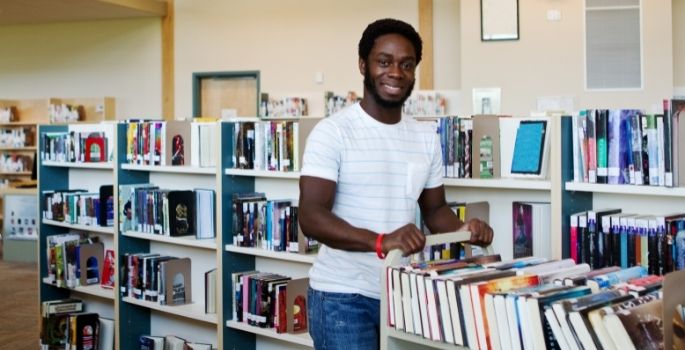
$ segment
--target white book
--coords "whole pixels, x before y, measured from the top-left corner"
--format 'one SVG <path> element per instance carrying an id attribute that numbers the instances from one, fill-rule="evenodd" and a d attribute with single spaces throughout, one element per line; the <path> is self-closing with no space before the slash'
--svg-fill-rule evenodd
<path id="1" fill-rule="evenodd" d="M 395 319 L 394 296 L 394 292 L 393 267 L 386 267 L 386 297 L 388 308 L 388 326 L 393 327 L 395 326 Z M 235 305 L 234 307 L 234 314 L 235 312 Z"/>
<path id="2" fill-rule="evenodd" d="M 401 289 L 401 294 L 402 308 L 405 327 L 405 331 L 408 333 L 414 333 L 414 324 L 412 315 L 411 304 L 411 297 L 409 275 L 408 271 L 403 271 L 400 273 Z"/>
<path id="3" fill-rule="evenodd" d="M 567 346 L 572 350 L 580 350 L 579 345 L 575 340 L 575 336 L 568 321 L 566 311 L 563 303 L 557 302 L 552 304 L 552 308 L 558 321 Z"/>
<path id="4" fill-rule="evenodd" d="M 487 324 L 488 332 L 487 336 L 489 339 L 491 348 L 497 350 L 501 349 L 499 330 L 494 303 L 494 296 L 489 293 L 485 293 L 483 301 L 486 315 L 485 316 L 488 321 Z"/>
<path id="5" fill-rule="evenodd" d="M 561 350 L 571 350 L 567 343 L 558 321 L 552 308 L 546 308 L 544 313 L 548 323 L 552 331 Z"/>
<path id="6" fill-rule="evenodd" d="M 462 308 L 462 312 L 464 317 L 464 327 L 466 331 L 467 344 L 470 348 L 474 349 L 478 349 L 478 340 L 476 330 L 476 326 L 474 316 L 473 308 L 471 300 L 471 294 L 470 290 L 469 285 L 461 285 L 459 288 L 459 294 L 461 301 Z"/>
<path id="7" fill-rule="evenodd" d="M 453 329 L 450 312 L 447 292 L 446 285 L 445 281 L 441 279 L 433 279 L 433 283 L 434 283 L 438 293 L 439 308 L 439 312 L 441 320 L 441 328 L 443 331 L 444 341 L 450 344 L 454 344 L 455 342 L 453 334 Z"/>
<path id="8" fill-rule="evenodd" d="M 432 283 L 432 279 L 427 277 L 423 280 L 425 281 L 428 311 L 429 324 L 431 331 L 431 339 L 435 341 L 441 341 L 443 340 L 440 323 L 439 321 L 438 308 L 436 296 L 436 292 Z"/>
<path id="9" fill-rule="evenodd" d="M 412 318 L 414 325 L 414 333 L 418 335 L 423 335 L 421 317 L 419 304 L 420 300 L 418 293 L 417 276 L 414 272 L 409 274 L 410 280 L 410 287 L 411 297 L 410 295 L 411 302 Z"/>
<path id="10" fill-rule="evenodd" d="M 500 347 L 505 349 L 509 349 L 513 348 L 510 332 L 509 319 L 506 303 L 506 294 L 495 294 L 493 297 L 494 318 L 487 317 L 492 321 L 488 323 L 494 323 L 496 322 Z M 491 333 L 491 338 L 493 337 Z"/>
<path id="11" fill-rule="evenodd" d="M 618 349 L 625 350 L 636 350 L 635 346 L 617 314 L 606 314 L 603 319 L 605 326 L 613 342 Z"/>
<path id="12" fill-rule="evenodd" d="M 404 314 L 403 312 L 401 294 L 401 279 L 400 272 L 399 268 L 395 268 L 392 273 L 393 277 L 393 297 L 392 302 L 394 303 L 395 315 L 395 328 L 398 330 L 405 330 Z"/>
<path id="13" fill-rule="evenodd" d="M 509 332 L 511 350 L 521 350 L 522 346 L 522 341 L 520 325 L 521 323 L 520 316 L 518 312 L 517 304 L 516 299 L 517 301 L 518 296 L 514 295 L 507 295 L 505 298 L 505 304 L 507 312 L 507 320 L 509 328 Z"/>
<path id="14" fill-rule="evenodd" d="M 433 331 L 430 327 L 428 316 L 427 300 L 425 284 L 425 276 L 421 275 L 417 275 L 417 287 L 419 302 L 419 308 L 421 316 L 422 331 L 423 337 L 427 339 L 431 339 L 431 334 Z"/>
<path id="15" fill-rule="evenodd" d="M 659 186 L 665 186 L 665 165 L 664 142 L 664 124 L 663 116 L 657 114 L 656 118 L 657 134 L 657 143 L 658 165 L 658 182 Z"/>
<path id="16" fill-rule="evenodd" d="M 454 344 L 463 346 L 464 342 L 460 318 L 460 312 L 458 303 L 457 298 L 457 294 L 455 285 L 454 281 L 449 279 L 445 281 L 446 285 L 450 309 L 454 340 Z"/>

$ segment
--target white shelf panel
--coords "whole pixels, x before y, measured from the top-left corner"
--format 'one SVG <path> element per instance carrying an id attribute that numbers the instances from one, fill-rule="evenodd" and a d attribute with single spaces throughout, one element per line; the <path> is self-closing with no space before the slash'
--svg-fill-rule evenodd
<path id="1" fill-rule="evenodd" d="M 585 183 L 567 182 L 565 185 L 566 190 L 571 191 L 606 193 L 636 195 L 675 197 L 681 197 L 685 198 L 685 187 L 672 187 L 636 185 L 618 185 Z"/>
<path id="2" fill-rule="evenodd" d="M 114 227 L 106 227 L 89 225 L 73 224 L 57 221 L 44 219 L 41 221 L 45 224 L 55 226 L 64 227 L 77 230 L 113 235 L 114 233 Z"/>
<path id="3" fill-rule="evenodd" d="M 510 179 L 474 179 L 452 178 L 443 178 L 444 187 L 472 187 L 487 188 L 504 189 L 527 190 L 551 190 L 551 182 L 548 180 Z"/>
<path id="4" fill-rule="evenodd" d="M 468 348 L 446 343 L 433 341 L 428 339 L 426 339 L 421 336 L 407 333 L 388 327 L 387 329 L 389 338 L 393 338 L 398 339 L 409 342 L 422 345 L 428 347 L 439 349 L 462 349 L 467 350 Z"/>
<path id="5" fill-rule="evenodd" d="M 63 289 L 67 289 L 74 292 L 90 295 L 110 300 L 114 300 L 114 289 L 109 289 L 103 288 L 98 284 L 93 284 L 95 285 L 81 286 L 73 288 L 61 288 Z M 43 278 L 43 283 L 53 286 L 56 286 L 49 282 L 48 278 Z"/>
<path id="6" fill-rule="evenodd" d="M 313 341 L 307 332 L 298 334 L 284 333 L 277 333 L 274 329 L 257 327 L 244 323 L 230 320 L 225 323 L 227 327 L 267 337 L 290 343 L 311 347 L 313 347 Z"/>
<path id="7" fill-rule="evenodd" d="M 180 166 L 160 166 L 148 165 L 126 164 L 122 164 L 121 168 L 125 170 L 152 172 L 168 173 L 189 174 L 216 175 L 216 167 L 202 167 Z"/>
<path id="8" fill-rule="evenodd" d="M 216 239 L 198 239 L 194 236 L 173 237 L 162 235 L 133 231 L 128 231 L 122 234 L 125 236 L 146 240 L 178 245 L 211 250 L 217 250 Z"/>
<path id="9" fill-rule="evenodd" d="M 42 161 L 42 166 L 59 167 L 75 168 L 92 169 L 99 169 L 114 170 L 113 162 L 103 162 L 81 163 L 64 162 L 52 161 Z"/>
<path id="10" fill-rule="evenodd" d="M 278 260 L 282 260 L 287 261 L 308 264 L 312 264 L 316 258 L 316 254 L 307 254 L 307 255 L 288 252 L 272 251 L 259 248 L 245 247 L 238 247 L 228 243 L 225 247 L 225 251 L 231 252 L 255 256 Z"/>
<path id="11" fill-rule="evenodd" d="M 228 175 L 240 176 L 263 177 L 270 178 L 293 179 L 299 179 L 301 173 L 297 172 L 292 172 L 270 171 L 262 170 L 240 169 L 235 169 L 229 168 L 225 170 L 225 174 Z"/>
<path id="12" fill-rule="evenodd" d="M 125 297 L 121 300 L 125 302 L 136 305 L 166 313 L 184 317 L 212 324 L 217 324 L 217 314 L 206 314 L 204 311 L 204 305 L 199 303 L 193 303 L 181 305 L 175 305 L 171 306 L 167 305 L 162 305 L 157 302 L 148 301 L 137 299 L 130 297 Z"/>

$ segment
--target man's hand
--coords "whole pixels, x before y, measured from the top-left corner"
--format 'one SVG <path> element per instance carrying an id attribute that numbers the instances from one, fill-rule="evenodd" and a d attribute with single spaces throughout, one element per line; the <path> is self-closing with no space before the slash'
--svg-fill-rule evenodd
<path id="1" fill-rule="evenodd" d="M 459 231 L 471 231 L 471 237 L 469 243 L 481 246 L 485 246 L 489 245 L 492 241 L 493 237 L 493 230 L 488 224 L 481 220 L 477 219 L 471 219 L 462 226 Z"/>
<path id="2" fill-rule="evenodd" d="M 402 250 L 404 257 L 421 251 L 425 245 L 425 235 L 413 224 L 407 224 L 388 234 L 383 238 L 382 249 L 385 254 L 392 250 L 397 249 Z"/>

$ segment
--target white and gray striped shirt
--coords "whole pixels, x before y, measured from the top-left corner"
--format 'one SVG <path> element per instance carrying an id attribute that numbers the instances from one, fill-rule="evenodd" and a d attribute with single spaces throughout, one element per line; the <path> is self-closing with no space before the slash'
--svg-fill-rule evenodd
<path id="1" fill-rule="evenodd" d="M 378 233 L 389 233 L 406 224 L 415 222 L 417 200 L 423 189 L 442 186 L 442 161 L 439 137 L 432 125 L 418 122 L 411 118 L 403 118 L 399 123 L 390 125 L 379 122 L 367 114 L 357 103 L 318 123 L 308 137 L 304 154 L 301 175 L 323 178 L 337 183 L 335 199 L 332 212 L 355 227 L 368 229 Z M 310 286 L 316 290 L 343 293 L 358 293 L 371 298 L 380 299 L 380 278 L 383 264 L 374 253 L 347 252 L 322 245 L 310 273 Z"/>

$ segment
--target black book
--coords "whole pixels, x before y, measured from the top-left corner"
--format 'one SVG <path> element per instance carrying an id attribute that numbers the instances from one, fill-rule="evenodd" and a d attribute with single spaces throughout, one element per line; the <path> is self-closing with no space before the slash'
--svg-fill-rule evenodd
<path id="1" fill-rule="evenodd" d="M 194 219 L 195 215 L 195 195 L 193 191 L 187 190 L 181 191 L 170 191 L 168 194 L 170 227 L 170 236 L 174 237 L 178 236 L 195 235 Z"/>
<path id="2" fill-rule="evenodd" d="M 113 191 L 113 185 L 104 185 L 100 187 L 99 194 L 99 199 L 100 203 L 99 210 L 97 218 L 97 224 L 100 226 L 114 226 L 114 214 Z"/>
<path id="3" fill-rule="evenodd" d="M 81 350 L 96 349 L 99 341 L 99 315 L 96 313 L 81 313 L 77 314 L 72 314 L 70 318 L 71 323 L 70 327 L 75 325 L 75 328 L 71 334 L 76 337 L 71 342 L 71 349 Z"/>
<path id="4" fill-rule="evenodd" d="M 596 218 L 595 222 L 596 224 L 596 237 L 594 251 L 595 253 L 594 264 L 590 266 L 594 269 L 615 265 L 611 258 L 611 254 L 613 247 L 611 239 L 610 230 L 611 227 L 610 222 L 609 215 L 620 213 L 622 209 L 605 209 L 601 210 L 588 212 L 588 216 L 592 212 Z"/>
<path id="5" fill-rule="evenodd" d="M 608 183 L 608 140 L 607 136 L 608 120 L 608 110 L 595 110 L 596 116 L 596 121 L 597 165 L 597 183 Z"/>

